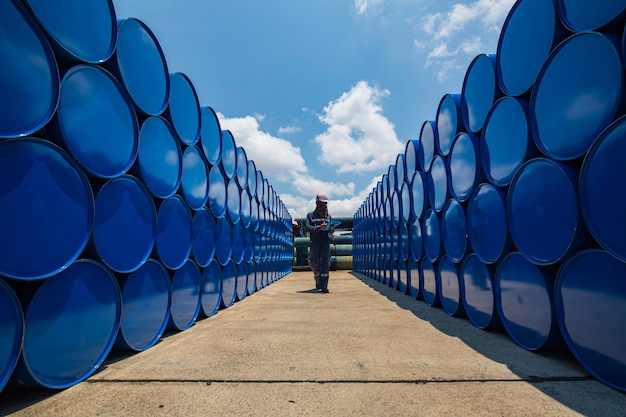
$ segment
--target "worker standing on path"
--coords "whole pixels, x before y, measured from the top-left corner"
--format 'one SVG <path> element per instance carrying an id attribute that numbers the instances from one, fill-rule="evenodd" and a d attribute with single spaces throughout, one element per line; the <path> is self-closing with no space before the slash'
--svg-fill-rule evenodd
<path id="1" fill-rule="evenodd" d="M 334 232 L 334 225 L 329 225 L 333 221 L 328 212 L 328 195 L 325 193 L 319 193 L 316 197 L 316 206 L 315 210 L 307 214 L 306 223 L 306 228 L 310 235 L 311 244 L 310 249 L 310 265 L 313 272 L 317 290 L 320 289 L 322 293 L 329 293 L 328 287 L 330 264 L 330 242 L 329 233 Z"/>

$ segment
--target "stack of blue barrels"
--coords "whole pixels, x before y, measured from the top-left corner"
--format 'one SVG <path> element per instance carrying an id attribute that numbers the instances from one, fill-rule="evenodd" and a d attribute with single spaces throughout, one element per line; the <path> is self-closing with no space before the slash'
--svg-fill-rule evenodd
<path id="1" fill-rule="evenodd" d="M 91 375 L 114 348 L 141 352 L 156 344 L 167 328 L 177 332 L 191 327 L 199 316 L 210 316 L 290 273 L 292 262 L 292 220 L 284 204 L 229 131 L 222 129 L 213 108 L 200 106 L 194 86 L 184 73 L 170 73 L 157 39 L 144 22 L 131 18 L 118 21 L 111 0 L 68 1 L 61 12 L 57 3 L 42 0 L 0 1 L 0 178 L 0 392 L 7 384 L 61 389 L 74 385 Z"/>
<path id="2" fill-rule="evenodd" d="M 626 94 L 625 90 L 626 0 L 595 2 L 587 0 L 518 0 L 510 11 L 501 30 L 496 54 L 478 54 L 467 68 L 461 94 L 445 94 L 439 103 L 435 119 L 423 122 L 418 138 L 407 142 L 404 154 L 399 155 L 354 215 L 353 269 L 435 307 L 439 306 L 450 316 L 464 316 L 478 329 L 504 328 L 514 343 L 529 351 L 567 347 L 590 374 L 613 389 L 626 392 L 626 163 Z"/>

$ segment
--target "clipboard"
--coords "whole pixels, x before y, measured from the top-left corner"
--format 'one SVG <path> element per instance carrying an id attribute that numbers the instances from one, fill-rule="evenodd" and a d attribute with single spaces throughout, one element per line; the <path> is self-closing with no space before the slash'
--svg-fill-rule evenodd
<path id="1" fill-rule="evenodd" d="M 343 222 L 334 220 L 329 223 L 328 223 L 324 229 L 321 230 L 325 231 L 329 231 L 331 226 L 333 226 L 335 227 L 341 224 Z"/>

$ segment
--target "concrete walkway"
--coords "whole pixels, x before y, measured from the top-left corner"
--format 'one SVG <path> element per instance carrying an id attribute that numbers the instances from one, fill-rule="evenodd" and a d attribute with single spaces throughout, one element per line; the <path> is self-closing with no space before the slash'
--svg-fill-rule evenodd
<path id="1" fill-rule="evenodd" d="M 486 332 L 473 327 L 467 319 L 449 317 L 441 308 L 434 308 L 361 275 L 347 271 L 332 271 L 330 281 L 330 295 L 312 291 L 313 278 L 311 272 L 295 272 L 209 318 L 201 319 L 187 331 L 166 334 L 157 345 L 141 353 L 113 352 L 95 374 L 85 381 L 63 391 L 6 388 L 0 395 L 0 415 L 31 416 L 433 416 L 626 416 L 626 396 L 600 383 L 586 373 L 567 351 L 537 354 L 526 351 L 513 343 L 504 332 Z"/>

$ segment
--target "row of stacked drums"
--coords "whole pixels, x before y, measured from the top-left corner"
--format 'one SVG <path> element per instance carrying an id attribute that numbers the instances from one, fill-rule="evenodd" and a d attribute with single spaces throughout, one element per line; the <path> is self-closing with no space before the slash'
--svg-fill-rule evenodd
<path id="1" fill-rule="evenodd" d="M 227 130 L 222 130 L 215 112 L 209 107 L 200 107 L 193 83 L 182 73 L 170 73 L 160 46 L 147 26 L 134 18 L 117 21 L 111 0 L 71 1 L 60 14 L 56 3 L 11 0 L 0 2 L 0 60 L 7 65 L 0 66 L 0 269 L 0 391 L 8 384 L 64 389 L 85 379 L 96 370 L 113 348 L 142 351 L 154 346 L 168 328 L 175 332 L 188 329 L 199 317 L 212 315 L 285 276 L 292 268 L 292 229 L 290 215 L 268 181 Z"/>
<path id="2" fill-rule="evenodd" d="M 626 2 L 518 0 L 505 20 L 495 55 L 479 54 L 471 63 L 464 78 L 462 94 L 445 94 L 439 103 L 435 120 L 423 122 L 418 140 L 410 140 L 354 216 L 353 269 L 454 316 L 465 315 L 480 330 L 503 326 L 513 341 L 524 349 L 535 351 L 567 346 L 583 367 L 603 384 L 626 392 L 626 200 L 626 163 L 626 95 L 624 91 L 624 67 Z"/>
<path id="3" fill-rule="evenodd" d="M 352 234 L 339 234 L 337 233 L 330 236 L 330 252 L 331 262 L 330 266 L 331 270 L 351 270 L 353 261 L 352 254 Z M 304 267 L 309 266 L 310 262 L 310 237 L 298 236 L 294 238 L 294 253 L 293 266 Z"/>

